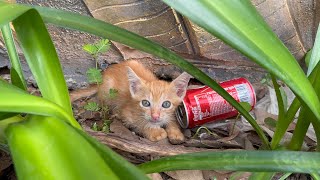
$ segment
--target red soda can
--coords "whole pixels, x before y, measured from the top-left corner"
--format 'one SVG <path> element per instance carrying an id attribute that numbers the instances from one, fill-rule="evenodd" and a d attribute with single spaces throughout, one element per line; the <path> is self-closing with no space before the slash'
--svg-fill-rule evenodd
<path id="1" fill-rule="evenodd" d="M 204 86 L 199 88 L 193 89 L 188 89 L 182 105 L 178 107 L 175 113 L 179 123 L 184 128 L 192 128 L 199 125 L 209 122 L 226 119 L 237 115 L 238 111 L 225 100 L 217 93 L 208 86 Z M 252 109 L 256 103 L 256 99 L 254 90 L 252 86 L 248 80 L 244 78 L 239 78 L 227 81 L 219 83 L 221 87 L 225 89 L 233 98 L 239 102 L 246 102 L 250 104 Z"/>

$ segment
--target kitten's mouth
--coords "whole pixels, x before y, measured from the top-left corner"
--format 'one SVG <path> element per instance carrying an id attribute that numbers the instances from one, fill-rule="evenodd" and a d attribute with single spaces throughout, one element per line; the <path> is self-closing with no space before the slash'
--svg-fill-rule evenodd
<path id="1" fill-rule="evenodd" d="M 157 121 L 150 119 L 152 120 L 149 120 L 150 123 L 156 125 L 160 125 L 164 123 L 160 120 L 155 120 Z"/>

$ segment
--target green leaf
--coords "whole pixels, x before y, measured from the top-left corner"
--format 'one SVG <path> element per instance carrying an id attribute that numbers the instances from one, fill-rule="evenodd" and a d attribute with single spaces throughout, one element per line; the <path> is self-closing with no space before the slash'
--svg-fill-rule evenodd
<path id="1" fill-rule="evenodd" d="M 83 50 L 84 50 L 90 54 L 93 55 L 97 53 L 97 51 L 98 51 L 96 46 L 91 44 L 87 44 L 83 46 Z"/>
<path id="2" fill-rule="evenodd" d="M 19 74 L 16 70 L 15 68 L 11 68 L 10 71 L 10 76 L 12 84 L 24 90 L 27 90 L 25 83 L 25 81 L 23 78 L 22 80 Z"/>
<path id="3" fill-rule="evenodd" d="M 84 50 L 90 54 L 94 56 L 96 56 L 100 53 L 106 52 L 110 47 L 110 43 L 108 39 L 103 39 L 94 44 L 87 44 L 83 46 L 83 50 Z"/>
<path id="4" fill-rule="evenodd" d="M 98 126 L 96 122 L 92 125 L 92 128 L 91 129 L 95 131 L 98 131 Z"/>
<path id="5" fill-rule="evenodd" d="M 311 49 L 306 53 L 305 58 L 305 62 L 307 67 L 309 67 L 311 55 L 312 53 L 312 49 Z"/>
<path id="6" fill-rule="evenodd" d="M 270 172 L 254 172 L 249 178 L 249 180 L 269 180 L 267 179 L 271 180 L 272 178 L 275 174 L 276 173 Z"/>
<path id="7" fill-rule="evenodd" d="M 311 175 L 314 180 L 320 180 L 320 175 L 317 173 L 312 173 Z"/>
<path id="8" fill-rule="evenodd" d="M 118 90 L 116 89 L 110 88 L 109 91 L 109 98 L 113 99 L 117 97 L 118 93 Z"/>
<path id="9" fill-rule="evenodd" d="M 26 90 L 26 84 L 23 73 L 22 71 L 20 62 L 19 57 L 16 50 L 15 45 L 13 38 L 11 29 L 9 25 L 9 24 L 5 25 L 1 28 L 1 29 L 4 41 L 6 45 L 8 52 L 10 60 L 12 66 L 10 71 L 12 84 L 24 90 Z"/>
<path id="10" fill-rule="evenodd" d="M 10 113 L 4 112 L 0 112 L 0 121 L 5 119 L 18 115 L 15 113 Z"/>
<path id="11" fill-rule="evenodd" d="M 85 109 L 89 111 L 95 111 L 93 112 L 98 111 L 100 110 L 100 109 L 99 105 L 95 102 L 89 102 L 84 106 L 84 110 Z"/>
<path id="12" fill-rule="evenodd" d="M 276 120 L 270 117 L 268 117 L 264 119 L 264 123 L 270 127 L 272 128 L 276 128 L 277 122 Z"/>
<path id="13" fill-rule="evenodd" d="M 289 108 L 287 112 L 283 121 L 278 121 L 277 128 L 271 142 L 271 147 L 276 147 L 279 143 L 280 142 L 282 137 L 285 133 L 289 125 L 294 119 L 294 117 L 297 112 L 301 106 L 301 104 L 298 98 L 295 98 Z M 312 72 L 308 77 L 309 80 L 313 85 L 318 94 L 320 95 L 320 90 L 319 83 L 317 82 L 320 71 L 320 64 L 317 64 L 313 71 Z M 293 140 L 292 145 L 296 144 L 294 148 L 295 149 L 299 149 L 296 145 L 300 144 L 301 146 L 303 139 L 303 132 L 306 132 L 304 128 L 308 125 L 304 125 L 300 128 L 298 125 L 295 132 L 300 134 L 296 136 L 295 140 Z M 307 120 L 315 119 L 312 121 L 317 121 L 315 117 L 315 115 L 314 117 L 309 109 L 309 112 L 302 113 L 302 114 L 298 116 L 303 120 L 304 119 L 309 119 Z M 310 123 L 309 121 L 305 121 L 305 123 Z M 319 125 L 315 124 L 316 128 L 319 127 L 317 126 Z M 320 132 L 320 131 L 316 131 L 316 133 Z M 299 143 L 295 141 L 300 141 Z"/>
<path id="14" fill-rule="evenodd" d="M 241 176 L 245 174 L 247 172 L 235 172 L 230 175 L 232 176 L 229 176 L 229 180 L 238 180 L 242 177 Z"/>
<path id="15" fill-rule="evenodd" d="M 126 30 L 104 22 L 99 20 L 77 14 L 49 8 L 39 7 L 35 7 L 39 12 L 45 21 L 56 25 L 78 30 L 90 33 L 99 36 L 110 39 L 134 48 L 148 53 L 153 54 L 179 67 L 203 83 L 206 84 L 214 90 L 223 97 L 243 115 L 253 127 L 266 146 L 268 146 L 268 140 L 262 130 L 248 112 L 244 110 L 242 106 L 227 92 L 216 82 L 200 70 L 193 65 L 176 54 L 165 48 L 149 40 Z"/>
<path id="16" fill-rule="evenodd" d="M 316 135 L 317 139 L 317 142 L 320 142 L 320 124 L 318 123 L 318 119 L 311 109 L 303 104 L 303 105 L 300 112 L 297 124 L 299 124 L 294 131 L 292 139 L 289 145 L 289 148 L 297 150 L 300 149 L 304 140 L 305 135 L 310 124 L 310 122 L 312 123 L 315 130 Z M 320 59 L 320 29 L 318 26 L 318 29 L 314 45 L 310 59 L 310 64 L 308 69 L 308 73 L 312 72 L 309 76 L 310 81 L 312 84 L 318 96 L 320 96 L 320 64 L 318 63 Z M 320 143 L 317 143 L 317 151 L 320 151 Z"/>
<path id="17" fill-rule="evenodd" d="M 87 77 L 89 82 L 92 83 L 101 84 L 102 82 L 102 77 L 101 70 L 93 68 L 89 68 L 87 72 L 86 71 Z"/>
<path id="18" fill-rule="evenodd" d="M 320 159 L 320 153 L 316 152 L 306 152 L 284 151 L 228 151 L 222 152 L 205 152 L 185 154 L 162 158 L 145 163 L 138 166 L 143 172 L 147 173 L 160 172 L 178 170 L 191 170 L 189 169 L 198 170 L 230 170 L 234 171 L 257 172 L 285 172 L 308 173 L 319 173 Z"/>
<path id="19" fill-rule="evenodd" d="M 97 49 L 97 53 L 103 53 L 107 51 L 110 47 L 110 44 L 108 39 L 103 39 L 101 40 L 97 43 L 95 45 Z"/>
<path id="20" fill-rule="evenodd" d="M 140 180 L 147 180 L 150 178 L 147 178 L 143 172 L 135 166 L 130 163 L 119 155 L 106 146 L 100 143 L 95 139 L 88 135 L 84 132 L 79 130 L 77 130 L 83 137 L 87 139 L 87 140 L 96 150 L 101 156 L 104 160 L 107 163 L 114 173 L 116 173 L 120 180 L 129 180 L 133 179 Z"/>
<path id="21" fill-rule="evenodd" d="M 285 108 L 284 101 L 285 101 L 287 101 L 285 97 L 285 100 L 284 100 L 283 96 L 284 97 L 281 93 L 280 87 L 278 83 L 276 78 L 272 75 L 271 74 L 271 78 L 275 92 L 277 98 L 278 108 L 278 121 L 277 123 L 281 124 L 281 122 L 283 122 L 285 118 L 286 109 Z M 271 149 L 275 149 L 278 144 L 272 144 L 271 142 Z"/>
<path id="22" fill-rule="evenodd" d="M 8 126 L 9 124 L 19 122 L 23 120 L 24 120 L 24 118 L 18 115 L 11 117 L 4 120 L 0 121 L 0 144 L 3 143 L 7 142 L 6 141 L 4 131 Z"/>
<path id="23" fill-rule="evenodd" d="M 24 113 L 55 117 L 62 120 L 67 120 L 71 124 L 76 127 L 81 128 L 80 126 L 71 114 L 67 113 L 65 109 L 63 109 L 58 105 L 47 100 L 43 98 L 31 95 L 27 93 L 19 88 L 8 83 L 0 79 L 0 100 L 1 98 L 0 105 L 0 112 L 1 112 Z"/>
<path id="24" fill-rule="evenodd" d="M 286 174 L 282 175 L 280 179 L 278 180 L 285 180 L 293 173 L 284 173 Z"/>
<path id="25" fill-rule="evenodd" d="M 109 120 L 105 120 L 105 121 L 102 128 L 102 132 L 107 133 L 111 132 L 110 131 L 110 127 L 111 121 Z"/>
<path id="26" fill-rule="evenodd" d="M 280 95 L 281 95 L 281 99 L 283 103 L 283 108 L 285 112 L 288 108 L 288 102 L 287 95 L 283 88 L 281 87 L 279 87 Z"/>
<path id="27" fill-rule="evenodd" d="M 312 112 L 309 111 L 306 107 L 302 107 L 300 111 L 298 120 L 296 126 L 295 130 L 294 130 L 292 138 L 288 146 L 288 149 L 293 150 L 300 150 L 304 141 L 304 138 L 310 125 L 311 120 L 310 118 L 315 118 L 314 116 L 312 117 Z M 316 131 L 317 134 L 320 131 Z M 308 116 L 309 118 L 307 118 Z"/>
<path id="28" fill-rule="evenodd" d="M 239 102 L 240 105 L 248 112 L 252 109 L 251 105 L 247 102 Z"/>
<path id="29" fill-rule="evenodd" d="M 32 115 L 27 120 L 20 123 L 16 123 L 9 125 L 5 132 L 7 137 L 10 150 L 13 160 L 18 179 L 43 179 L 47 180 L 62 179 L 113 179 L 119 179 L 97 151 L 77 130 L 63 121 L 51 117 L 47 117 Z"/>
<path id="30" fill-rule="evenodd" d="M 43 97 L 57 104 L 66 110 L 66 112 L 72 115 L 72 110 L 67 88 L 59 60 L 53 44 L 43 21 L 38 12 L 30 7 L 14 4 L 8 4 L 0 1 L 0 26 L 5 25 L 12 21 L 22 49 L 24 53 L 26 60 L 35 79 Z"/>
<path id="31" fill-rule="evenodd" d="M 164 0 L 164 2 L 178 11 L 187 17 L 192 21 L 212 34 L 239 51 L 272 73 L 288 85 L 299 98 L 305 102 L 315 115 L 317 118 L 318 123 L 320 123 L 320 103 L 318 97 L 303 71 L 293 56 L 284 45 L 277 37 L 256 10 L 249 0 L 242 0 L 244 1 L 234 0 L 223 1 L 219 0 L 205 0 L 199 1 L 195 0 L 191 0 L 186 3 L 182 0 L 177 0 L 173 1 L 169 0 Z"/>
<path id="32" fill-rule="evenodd" d="M 319 23 L 318 27 L 315 40 L 314 45 L 313 47 L 314 51 L 308 51 L 311 52 L 310 59 L 309 59 L 307 75 L 310 75 L 313 70 L 316 66 L 320 60 L 320 25 Z M 308 59 L 308 57 L 305 58 Z M 308 56 L 309 52 L 307 55 Z"/>

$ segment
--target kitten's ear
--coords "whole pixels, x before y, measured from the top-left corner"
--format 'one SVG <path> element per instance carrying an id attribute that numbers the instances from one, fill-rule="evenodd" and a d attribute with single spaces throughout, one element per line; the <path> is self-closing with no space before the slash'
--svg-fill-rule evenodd
<path id="1" fill-rule="evenodd" d="M 192 76 L 185 72 L 184 72 L 173 81 L 171 83 L 175 89 L 177 96 L 181 98 L 185 98 L 183 97 L 185 96 L 189 80 L 193 77 Z"/>
<path id="2" fill-rule="evenodd" d="M 127 70 L 127 74 L 129 83 L 129 89 L 132 96 L 134 97 L 136 93 L 140 90 L 142 86 L 142 82 L 141 80 L 133 70 L 128 66 L 126 66 Z"/>

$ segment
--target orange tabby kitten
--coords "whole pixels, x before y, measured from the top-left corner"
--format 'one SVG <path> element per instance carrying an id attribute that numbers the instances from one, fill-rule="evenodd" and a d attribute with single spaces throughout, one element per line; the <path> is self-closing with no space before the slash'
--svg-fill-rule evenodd
<path id="1" fill-rule="evenodd" d="M 134 129 L 134 131 L 142 135 L 152 141 L 158 141 L 167 137 L 169 138 L 170 142 L 176 144 L 184 141 L 184 136 L 181 132 L 174 114 L 176 108 L 182 101 L 185 95 L 190 76 L 189 74 L 183 73 L 171 83 L 157 79 L 154 74 L 137 61 L 132 60 L 130 61 L 125 61 L 121 63 L 113 65 L 106 69 L 103 73 L 103 82 L 98 89 L 98 98 L 102 104 L 106 105 L 111 109 L 117 112 L 124 124 Z M 109 93 L 111 88 L 118 90 L 116 98 L 110 98 Z"/>

